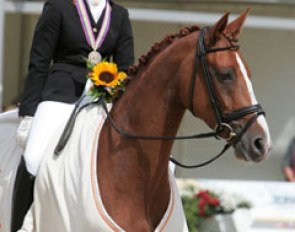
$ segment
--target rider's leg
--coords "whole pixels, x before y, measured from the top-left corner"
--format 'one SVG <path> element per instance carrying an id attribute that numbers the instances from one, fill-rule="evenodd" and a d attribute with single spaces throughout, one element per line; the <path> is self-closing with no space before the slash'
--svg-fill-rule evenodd
<path id="1" fill-rule="evenodd" d="M 35 177 L 29 173 L 26 169 L 25 162 L 23 158 L 22 158 L 19 165 L 17 170 L 13 193 L 12 199 L 11 232 L 15 232 L 19 230 L 21 227 L 23 222 L 23 218 L 24 218 L 33 200 L 33 189 Z"/>
<path id="2" fill-rule="evenodd" d="M 28 172 L 35 176 L 36 176 L 38 171 L 39 165 L 41 161 L 49 143 L 53 137 L 60 136 L 61 132 L 60 128 L 63 128 L 70 116 L 70 115 L 74 108 L 75 104 L 71 104 L 49 101 L 44 102 L 40 103 L 35 114 L 32 125 L 27 144 L 24 154 L 24 158 Z"/>
<path id="3" fill-rule="evenodd" d="M 57 132 L 60 128 L 64 127 L 71 113 L 74 108 L 74 104 L 69 104 L 57 102 L 41 102 L 39 105 L 34 117 L 30 133 L 28 139 L 26 149 L 23 156 L 24 157 L 18 169 L 14 189 L 12 207 L 11 232 L 14 232 L 20 229 L 25 215 L 31 204 L 33 199 L 33 193 L 34 177 L 37 173 L 39 165 L 50 140 L 54 136 L 60 136 Z"/>

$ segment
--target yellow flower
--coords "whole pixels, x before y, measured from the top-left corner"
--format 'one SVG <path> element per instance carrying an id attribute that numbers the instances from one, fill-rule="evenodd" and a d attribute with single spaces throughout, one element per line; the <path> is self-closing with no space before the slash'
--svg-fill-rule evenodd
<path id="1" fill-rule="evenodd" d="M 93 84 L 92 88 L 90 88 L 87 94 L 93 98 L 93 99 L 97 99 L 102 98 L 107 102 L 111 102 L 118 97 L 120 93 L 122 93 L 125 89 L 123 79 L 127 78 L 127 74 L 123 72 L 118 72 L 117 64 L 106 62 L 108 61 L 103 61 L 95 65 L 91 64 L 86 58 L 87 66 L 89 72 L 87 76 L 92 82 Z"/>
<path id="2" fill-rule="evenodd" d="M 113 87 L 119 84 L 119 82 L 127 77 L 126 73 L 120 72 L 118 74 L 118 69 L 116 64 L 104 61 L 95 65 L 92 71 L 89 76 L 90 76 L 90 78 L 96 86 L 102 86 Z"/>
<path id="3" fill-rule="evenodd" d="M 119 72 L 118 74 L 118 78 L 120 81 L 125 79 L 127 76 L 125 72 Z"/>

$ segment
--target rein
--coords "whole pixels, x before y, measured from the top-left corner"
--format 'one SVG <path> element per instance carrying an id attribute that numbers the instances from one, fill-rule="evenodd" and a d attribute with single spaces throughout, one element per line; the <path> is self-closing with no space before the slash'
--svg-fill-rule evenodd
<path id="1" fill-rule="evenodd" d="M 208 133 L 204 133 L 188 136 L 147 136 L 131 134 L 125 131 L 121 128 L 119 128 L 114 120 L 111 116 L 110 113 L 107 108 L 105 101 L 102 100 L 102 105 L 107 115 L 107 119 L 108 119 L 111 125 L 115 130 L 115 131 L 123 137 L 129 139 L 153 140 L 175 140 L 194 139 L 198 139 L 211 137 L 216 136 L 215 132 Z M 230 147 L 231 146 L 230 144 L 226 144 L 220 153 L 219 153 L 212 158 L 207 161 L 200 163 L 196 165 L 186 165 L 181 163 L 174 159 L 174 158 L 170 157 L 170 161 L 178 166 L 185 168 L 196 168 L 204 166 L 214 161 L 227 151 Z"/>
<path id="2" fill-rule="evenodd" d="M 127 132 L 121 128 L 118 127 L 118 126 L 110 114 L 110 113 L 107 108 L 105 101 L 101 100 L 104 111 L 105 110 L 107 117 L 111 125 L 115 130 L 115 131 L 123 137 L 127 139 L 132 139 L 151 140 L 180 140 L 195 139 L 206 138 L 215 136 L 215 134 L 214 132 L 206 133 L 202 133 L 193 135 L 185 136 L 147 136 L 143 135 L 133 134 Z"/>
<path id="3" fill-rule="evenodd" d="M 227 151 L 230 147 L 237 144 L 245 133 L 261 114 L 265 114 L 259 103 L 255 105 L 243 108 L 239 110 L 223 115 L 220 109 L 217 97 L 215 93 L 214 85 L 211 79 L 208 66 L 206 59 L 206 54 L 233 49 L 237 49 L 239 46 L 229 46 L 220 48 L 216 48 L 206 51 L 204 39 L 205 34 L 208 29 L 207 26 L 201 30 L 197 43 L 197 46 L 191 83 L 191 89 L 189 93 L 190 105 L 189 110 L 195 115 L 193 107 L 193 98 L 194 94 L 199 62 L 201 63 L 204 78 L 208 92 L 210 101 L 214 112 L 217 124 L 214 132 L 204 133 L 186 136 L 148 136 L 128 133 L 117 125 L 107 108 L 106 103 L 103 99 L 90 103 L 101 103 L 109 121 L 114 130 L 123 137 L 127 139 L 156 140 L 177 140 L 198 139 L 211 137 L 215 136 L 217 138 L 227 142 L 219 153 L 207 161 L 194 165 L 188 165 L 182 164 L 170 156 L 170 161 L 179 166 L 185 168 L 196 168 L 204 166 L 214 161 Z M 65 145 L 73 128 L 73 122 L 69 122 L 75 120 L 76 115 L 79 111 L 76 106 L 70 118 L 74 119 L 69 121 L 63 133 L 55 150 L 55 155 L 58 155 Z M 241 118 L 251 113 L 257 113 L 248 120 L 246 124 L 238 134 L 235 133 L 229 123 L 234 120 Z M 225 137 L 223 136 L 224 132 L 228 133 Z"/>

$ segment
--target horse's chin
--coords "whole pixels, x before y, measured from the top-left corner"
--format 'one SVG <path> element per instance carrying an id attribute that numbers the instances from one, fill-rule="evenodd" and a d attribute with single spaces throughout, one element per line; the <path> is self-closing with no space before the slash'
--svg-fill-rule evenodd
<path id="1" fill-rule="evenodd" d="M 234 147 L 235 154 L 237 158 L 238 159 L 243 160 L 247 162 L 260 162 L 264 160 L 268 159 L 269 156 L 270 146 L 266 145 L 265 144 L 263 148 L 257 149 L 257 148 L 253 143 L 249 143 L 248 140 L 249 139 L 241 139 L 241 141 L 237 143 Z"/>
<path id="2" fill-rule="evenodd" d="M 244 129 L 246 125 L 245 121 L 233 123 L 231 126 L 239 139 L 235 145 L 233 145 L 235 152 L 236 158 L 249 162 L 259 162 L 268 159 L 272 144 L 270 135 L 268 127 L 264 117 L 260 117 L 243 133 L 243 127 Z M 241 139 L 240 137 L 240 133 L 242 133 Z M 234 137 L 232 141 L 234 143 Z"/>

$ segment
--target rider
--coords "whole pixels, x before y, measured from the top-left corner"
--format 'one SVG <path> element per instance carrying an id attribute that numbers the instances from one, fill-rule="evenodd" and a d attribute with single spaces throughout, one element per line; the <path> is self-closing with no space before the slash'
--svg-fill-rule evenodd
<path id="1" fill-rule="evenodd" d="M 30 57 L 28 76 L 20 103 L 19 114 L 21 122 L 17 132 L 17 141 L 25 151 L 17 172 L 13 196 L 11 228 L 12 232 L 17 231 L 21 226 L 25 215 L 32 202 L 32 193 L 34 178 L 37 174 L 40 161 L 50 138 L 57 135 L 56 130 L 64 126 L 72 111 L 76 102 L 83 92 L 86 82 L 86 65 L 83 57 L 90 58 L 89 54 L 94 54 L 95 62 L 99 62 L 100 58 L 110 60 L 117 64 L 120 71 L 127 71 L 128 67 L 134 62 L 134 52 L 133 35 L 128 13 L 126 9 L 110 0 L 47 0 L 45 4 L 34 33 Z"/>
<path id="2" fill-rule="evenodd" d="M 293 182 L 295 182 L 295 138 L 294 136 L 289 144 L 283 159 L 282 165 L 283 167 L 283 172 L 286 179 L 286 181 Z"/>

